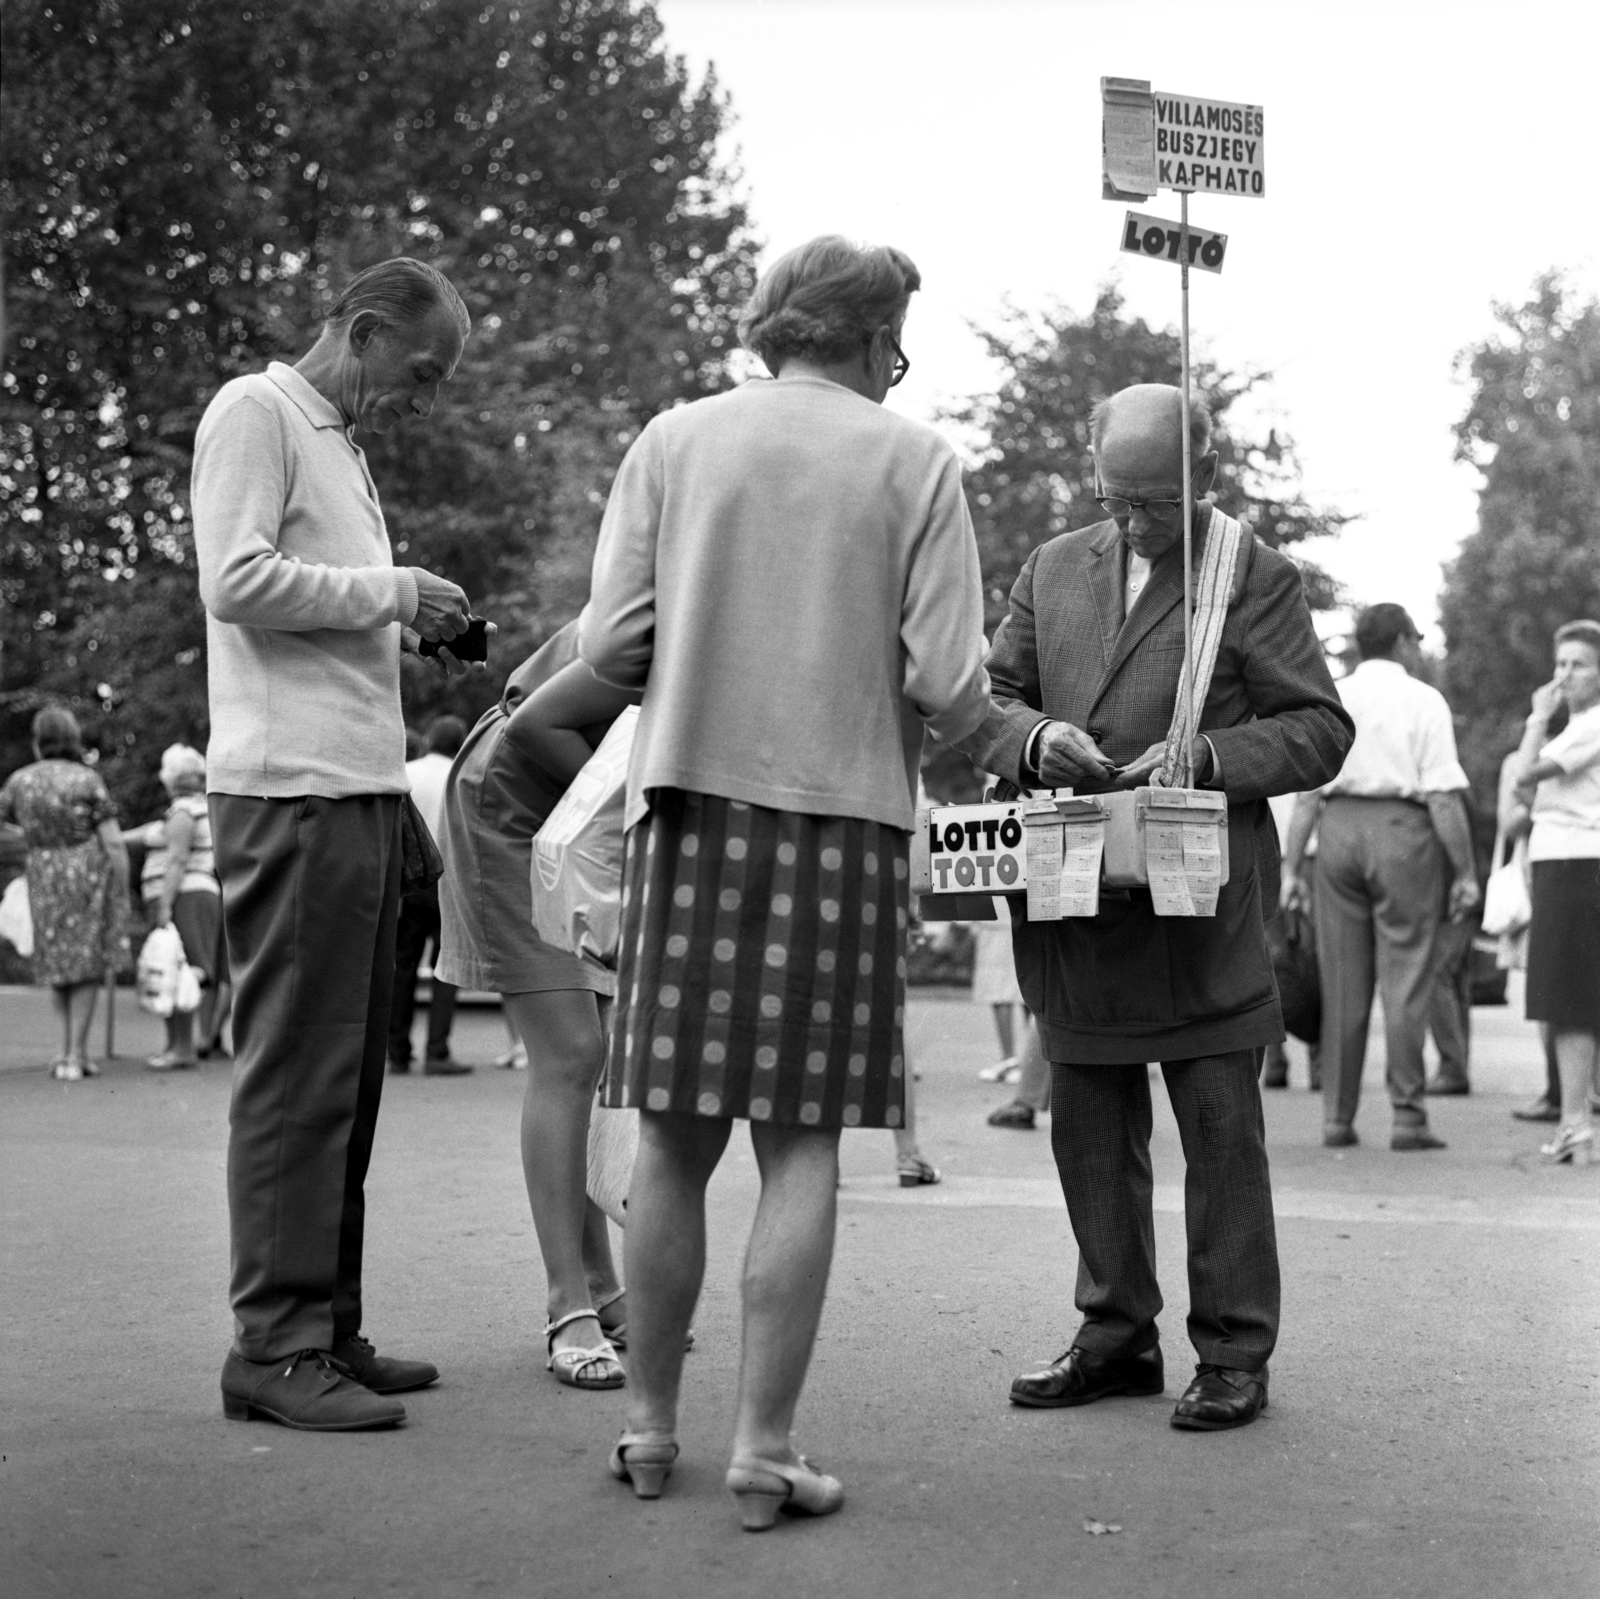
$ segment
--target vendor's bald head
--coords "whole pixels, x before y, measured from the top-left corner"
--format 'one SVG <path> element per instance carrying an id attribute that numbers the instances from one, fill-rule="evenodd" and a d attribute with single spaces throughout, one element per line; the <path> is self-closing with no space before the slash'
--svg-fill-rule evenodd
<path id="1" fill-rule="evenodd" d="M 1126 388 L 1096 405 L 1091 417 L 1091 435 L 1101 496 L 1133 503 L 1130 510 L 1109 509 L 1127 542 L 1140 555 L 1156 560 L 1177 542 L 1182 517 L 1150 513 L 1142 503 L 1182 501 L 1182 392 L 1168 384 L 1141 384 Z M 1202 403 L 1191 398 L 1189 410 L 1192 473 L 1196 501 L 1209 490 L 1216 476 L 1217 456 L 1210 448 L 1211 417 Z"/>

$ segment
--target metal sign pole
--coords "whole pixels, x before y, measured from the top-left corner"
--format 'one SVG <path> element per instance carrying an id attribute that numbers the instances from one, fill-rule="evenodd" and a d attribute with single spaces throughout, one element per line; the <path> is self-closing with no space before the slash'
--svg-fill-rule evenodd
<path id="1" fill-rule="evenodd" d="M 1194 728 L 1193 682 L 1193 645 L 1192 540 L 1193 498 L 1190 423 L 1189 242 L 1188 215 L 1189 190 L 1180 190 L 1180 233 L 1179 256 L 1181 283 L 1181 325 L 1182 461 L 1183 483 L 1182 499 L 1184 586 L 1184 654 L 1183 677 L 1186 699 L 1186 723 L 1189 735 L 1188 747 L 1178 752 L 1178 771 L 1185 787 L 1193 787 L 1192 755 Z"/>

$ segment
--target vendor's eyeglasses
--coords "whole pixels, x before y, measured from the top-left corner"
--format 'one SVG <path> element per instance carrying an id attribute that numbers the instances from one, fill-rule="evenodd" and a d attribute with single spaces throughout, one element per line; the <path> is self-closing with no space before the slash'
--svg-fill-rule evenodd
<path id="1" fill-rule="evenodd" d="M 1154 499 L 1137 501 L 1115 496 L 1096 497 L 1096 502 L 1106 514 L 1114 518 L 1129 515 L 1136 509 L 1143 510 L 1152 520 L 1163 523 L 1169 523 L 1180 519 L 1182 510 L 1182 500 Z"/>

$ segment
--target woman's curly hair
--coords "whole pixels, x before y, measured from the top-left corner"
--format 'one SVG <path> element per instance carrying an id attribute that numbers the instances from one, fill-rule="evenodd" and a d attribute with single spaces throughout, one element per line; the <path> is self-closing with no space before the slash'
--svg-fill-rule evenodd
<path id="1" fill-rule="evenodd" d="M 786 357 L 799 356 L 825 363 L 846 359 L 871 339 L 880 326 L 897 324 L 904 315 L 911 294 L 921 287 L 920 273 L 908 256 L 892 247 L 857 246 L 839 235 L 821 236 L 784 254 L 762 277 L 739 322 L 740 341 L 776 373 Z"/>

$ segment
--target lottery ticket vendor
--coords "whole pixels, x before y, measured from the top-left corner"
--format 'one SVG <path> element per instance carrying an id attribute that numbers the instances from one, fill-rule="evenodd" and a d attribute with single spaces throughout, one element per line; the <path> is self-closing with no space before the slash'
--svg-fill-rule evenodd
<path id="1" fill-rule="evenodd" d="M 1231 872 L 1212 917 L 1156 917 L 1148 889 L 1102 890 L 1096 917 L 1016 925 L 1016 968 L 1052 1064 L 1052 1145 L 1081 1258 L 1075 1299 L 1083 1321 L 1064 1356 L 1014 1381 L 1012 1401 L 1029 1406 L 1077 1405 L 1115 1394 L 1157 1394 L 1165 1387 L 1156 1320 L 1162 1304 L 1155 1268 L 1149 1147 L 1152 1111 L 1146 1062 L 1160 1060 L 1185 1151 L 1191 1337 L 1200 1362 L 1171 1419 L 1175 1427 L 1211 1431 L 1250 1423 L 1267 1401 L 1267 1364 L 1278 1332 L 1280 1285 L 1258 1075 L 1262 1048 L 1285 1036 L 1263 933 L 1263 909 L 1276 907 L 1279 849 L 1266 798 L 1318 786 L 1336 774 L 1352 738 L 1292 563 L 1245 532 L 1193 758 L 1196 784 L 1227 794 Z M 1183 664 L 1182 402 L 1174 387 L 1138 384 L 1097 406 L 1091 431 L 1103 521 L 1057 537 L 1034 551 L 1021 570 L 988 661 L 998 713 L 969 755 L 1024 787 L 1071 786 L 1081 794 L 1146 784 L 1160 760 Z M 1201 500 L 1217 477 L 1208 415 L 1191 406 L 1196 572 L 1215 511 Z"/>

